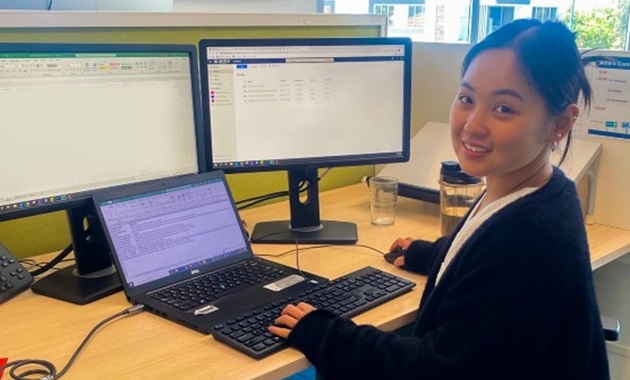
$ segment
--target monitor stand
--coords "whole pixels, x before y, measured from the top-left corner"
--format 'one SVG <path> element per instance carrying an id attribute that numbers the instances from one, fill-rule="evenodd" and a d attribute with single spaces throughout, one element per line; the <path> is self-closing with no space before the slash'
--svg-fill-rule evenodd
<path id="1" fill-rule="evenodd" d="M 250 238 L 252 243 L 282 244 L 354 244 L 358 239 L 357 227 L 355 223 L 336 221 L 320 221 L 319 204 L 318 176 L 317 169 L 311 168 L 303 168 L 301 169 L 291 169 L 288 173 L 291 220 L 262 222 L 256 224 Z M 306 197 L 300 198 L 300 192 L 306 185 Z"/>
<path id="2" fill-rule="evenodd" d="M 103 231 L 91 205 L 87 204 L 67 211 L 74 251 L 75 265 L 61 269 L 36 281 L 31 287 L 32 291 L 39 294 L 61 300 L 81 305 L 89 303 L 122 290 L 122 286 L 117 272 L 112 263 L 108 245 Z"/>
<path id="3" fill-rule="evenodd" d="M 34 292 L 42 295 L 61 300 L 81 305 L 87 304 L 115 293 L 122 289 L 120 280 L 118 275 L 113 267 L 106 269 L 99 273 L 93 273 L 94 277 L 86 276 L 82 276 L 78 274 L 76 264 L 57 271 L 35 282 L 31 287 Z"/>

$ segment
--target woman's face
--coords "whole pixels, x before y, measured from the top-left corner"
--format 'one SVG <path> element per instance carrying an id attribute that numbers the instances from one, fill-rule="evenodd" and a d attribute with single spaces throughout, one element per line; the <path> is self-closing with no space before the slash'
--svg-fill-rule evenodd
<path id="1" fill-rule="evenodd" d="M 554 130 L 554 120 L 548 113 L 544 101 L 537 91 L 530 86 L 520 68 L 511 50 L 503 49 L 491 49 L 480 53 L 471 63 L 461 81 L 458 93 L 451 107 L 450 119 L 452 143 L 462 168 L 467 174 L 486 178 L 488 186 L 497 181 L 502 182 L 505 186 L 516 185 L 530 177 L 544 164 L 549 165 L 549 157 L 551 142 L 556 140 Z"/>

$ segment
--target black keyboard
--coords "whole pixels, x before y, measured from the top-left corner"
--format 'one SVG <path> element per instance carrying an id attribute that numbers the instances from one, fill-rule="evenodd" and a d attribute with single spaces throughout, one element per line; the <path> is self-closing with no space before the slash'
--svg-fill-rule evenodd
<path id="1" fill-rule="evenodd" d="M 212 301 L 226 295 L 256 284 L 272 281 L 281 277 L 286 276 L 286 272 L 282 269 L 267 265 L 257 260 L 248 260 L 227 268 L 209 273 L 186 282 L 150 293 L 149 295 L 155 299 L 184 311 Z"/>
<path id="2" fill-rule="evenodd" d="M 260 307 L 252 311 L 214 326 L 214 338 L 227 344 L 255 358 L 261 358 L 286 347 L 285 340 L 270 333 L 268 328 L 280 314 L 283 308 L 289 303 L 304 301 L 320 309 L 328 310 L 339 316 L 351 317 L 372 308 L 411 290 L 415 286 L 414 282 L 371 267 L 366 267 L 344 276 L 319 285 L 312 289 Z"/>

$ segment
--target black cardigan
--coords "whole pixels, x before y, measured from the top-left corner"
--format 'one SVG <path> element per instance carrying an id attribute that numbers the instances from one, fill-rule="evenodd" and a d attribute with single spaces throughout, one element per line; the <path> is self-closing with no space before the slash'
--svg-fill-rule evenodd
<path id="1" fill-rule="evenodd" d="M 316 310 L 301 320 L 289 336 L 288 342 L 303 352 L 325 379 L 511 379 L 596 380 L 609 378 L 604 338 L 593 286 L 588 246 L 579 202 L 574 184 L 555 168 L 551 180 L 540 189 L 510 204 L 485 221 L 463 246 L 436 286 L 435 278 L 453 237 L 442 238 L 432 243 L 420 240 L 414 241 L 405 255 L 406 269 L 430 274 L 426 286 L 412 336 L 407 337 L 368 326 L 358 326 L 348 319 L 338 318 L 323 310 Z"/>

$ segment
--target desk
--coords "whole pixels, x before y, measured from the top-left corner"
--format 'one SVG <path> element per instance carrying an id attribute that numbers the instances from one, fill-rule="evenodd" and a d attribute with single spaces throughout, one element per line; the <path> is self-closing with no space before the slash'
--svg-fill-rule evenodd
<path id="1" fill-rule="evenodd" d="M 209 379 L 276 379 L 285 377 L 307 367 L 308 361 L 297 350 L 287 349 L 261 360 L 255 360 L 216 341 L 212 338 L 146 312 L 134 316 L 121 318 L 105 326 L 92 339 L 64 378 L 86 380 L 95 379 L 179 379 L 187 377 Z M 130 306 L 121 292 L 88 305 L 80 306 L 40 296 L 28 291 L 0 306 L 0 357 L 8 356 L 10 360 L 30 358 L 46 359 L 54 363 L 59 371 L 91 328 L 101 320 Z M 385 251 L 397 236 L 419 237 L 430 240 L 439 236 L 438 206 L 400 197 L 395 226 L 372 226 L 369 221 L 368 192 L 364 185 L 359 184 L 322 193 L 320 199 L 322 219 L 346 220 L 357 223 L 359 231 L 359 243 Z M 300 252 L 300 268 L 332 279 L 369 264 L 417 282 L 413 291 L 354 318 L 357 323 L 374 325 L 386 330 L 394 329 L 413 321 L 426 278 L 396 268 L 386 263 L 379 254 L 369 249 L 356 246 L 336 246 Z M 630 251 L 630 231 L 598 225 L 587 226 L 594 265 L 602 265 Z M 245 211 L 241 215 L 251 227 L 258 221 L 288 218 L 289 212 L 287 202 L 282 202 Z M 279 254 L 294 247 L 288 245 L 256 245 L 253 250 L 260 254 Z M 290 265 L 295 265 L 296 255 L 292 254 L 274 260 Z"/>

